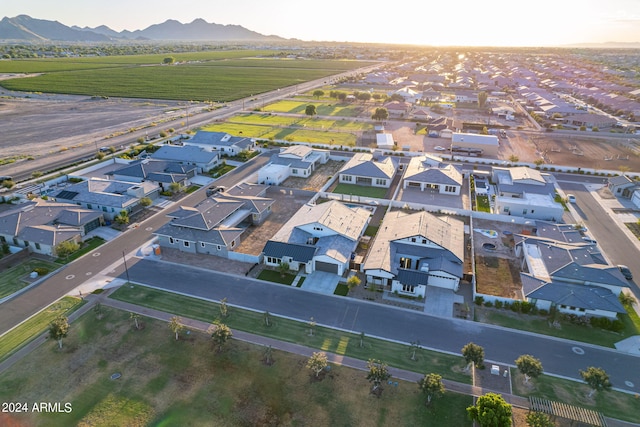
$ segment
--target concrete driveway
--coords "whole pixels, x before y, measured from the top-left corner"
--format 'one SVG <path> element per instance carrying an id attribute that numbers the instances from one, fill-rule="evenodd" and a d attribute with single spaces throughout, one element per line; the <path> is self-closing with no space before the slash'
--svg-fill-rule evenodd
<path id="1" fill-rule="evenodd" d="M 453 308 L 455 302 L 464 302 L 463 296 L 455 294 L 452 290 L 427 285 L 425 302 L 424 313 L 443 318 L 453 318 Z"/>
<path id="2" fill-rule="evenodd" d="M 319 271 L 316 271 L 306 277 L 301 287 L 301 289 L 313 292 L 331 295 L 333 294 L 340 280 L 340 276 L 332 273 Z"/>

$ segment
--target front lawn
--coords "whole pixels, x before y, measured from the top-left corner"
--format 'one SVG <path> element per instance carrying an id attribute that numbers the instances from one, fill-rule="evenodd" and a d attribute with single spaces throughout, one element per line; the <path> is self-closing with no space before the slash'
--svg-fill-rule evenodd
<path id="1" fill-rule="evenodd" d="M 345 296 L 348 294 L 349 290 L 348 286 L 347 285 L 343 283 L 339 283 L 334 291 L 334 294 L 337 295 L 341 296 Z"/>
<path id="2" fill-rule="evenodd" d="M 214 168 L 209 171 L 210 176 L 214 178 L 218 178 L 236 168 L 236 166 L 230 165 L 224 163 Z"/>
<path id="3" fill-rule="evenodd" d="M 366 197 L 371 198 L 384 199 L 388 190 L 387 188 L 374 187 L 370 186 L 360 185 L 351 184 L 339 183 L 332 192 L 334 193 Z"/>
<path id="4" fill-rule="evenodd" d="M 277 271 L 264 269 L 257 277 L 258 279 L 266 281 L 288 285 L 292 284 L 296 276 L 289 273 L 285 273 L 284 275 Z"/>
<path id="5" fill-rule="evenodd" d="M 96 236 L 91 238 L 86 241 L 82 242 L 80 249 L 65 258 L 59 258 L 55 261 L 62 264 L 67 264 L 90 252 L 106 242 L 101 238 Z"/>
<path id="6" fill-rule="evenodd" d="M 53 426 L 87 425 L 140 426 L 146 425 L 237 426 L 282 425 L 337 426 L 471 426 L 464 409 L 472 404 L 472 397 L 449 392 L 425 408 L 425 398 L 415 383 L 398 380 L 396 386 L 384 384 L 381 398 L 372 396 L 365 372 L 334 365 L 316 379 L 306 365 L 307 358 L 275 350 L 271 352 L 270 363 L 266 363 L 264 347 L 232 340 L 219 352 L 212 345 L 210 335 L 197 332 L 181 333 L 180 340 L 176 341 L 166 322 L 144 317 L 140 319 L 141 329 L 136 329 L 127 312 L 106 308 L 100 321 L 90 312 L 72 325 L 61 352 L 53 341 L 43 345 L 5 373 L 0 380 L 0 400 L 7 402 L 67 402 L 73 406 L 70 412 L 15 414 L 16 425 Z M 114 372 L 122 375 L 117 381 L 109 379 Z"/>
<path id="7" fill-rule="evenodd" d="M 28 280 L 29 274 L 37 268 L 44 269 L 48 271 L 45 275 L 58 269 L 61 265 L 38 259 L 31 259 L 5 270 L 0 275 L 0 298 L 6 297 L 29 285 L 32 281 Z"/>

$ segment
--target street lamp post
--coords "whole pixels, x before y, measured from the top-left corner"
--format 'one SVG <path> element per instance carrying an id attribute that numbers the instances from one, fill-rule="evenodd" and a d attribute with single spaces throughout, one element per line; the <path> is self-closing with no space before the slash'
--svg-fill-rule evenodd
<path id="1" fill-rule="evenodd" d="M 127 264 L 126 262 L 125 251 L 123 251 L 122 254 L 123 259 L 124 263 L 125 271 L 127 279 L 127 282 L 130 282 L 130 279 Z"/>

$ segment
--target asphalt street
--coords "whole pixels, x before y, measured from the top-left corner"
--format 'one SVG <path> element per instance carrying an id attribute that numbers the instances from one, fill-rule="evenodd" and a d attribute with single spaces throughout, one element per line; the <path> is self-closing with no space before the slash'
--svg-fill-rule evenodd
<path id="1" fill-rule="evenodd" d="M 462 347 L 469 342 L 474 342 L 484 347 L 486 359 L 513 365 L 516 358 L 523 354 L 531 354 L 541 360 L 546 373 L 580 380 L 579 370 L 592 366 L 602 367 L 608 373 L 615 388 L 628 391 L 637 391 L 640 387 L 640 357 L 620 353 L 615 350 L 458 319 L 447 319 L 429 316 L 417 311 L 394 308 L 373 303 L 336 296 L 317 294 L 300 289 L 222 273 L 154 260 L 140 258 L 131 261 L 128 270 L 132 281 L 176 292 L 216 301 L 227 298 L 229 306 L 234 305 L 305 321 L 313 317 L 318 324 L 350 331 L 408 343 L 418 340 L 423 347 L 459 355 Z M 633 387 L 626 385 L 626 381 L 633 383 Z"/>

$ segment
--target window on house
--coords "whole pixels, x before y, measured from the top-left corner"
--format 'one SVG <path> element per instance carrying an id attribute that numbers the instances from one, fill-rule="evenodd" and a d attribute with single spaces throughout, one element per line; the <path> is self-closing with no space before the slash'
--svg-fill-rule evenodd
<path id="1" fill-rule="evenodd" d="M 221 246 L 219 245 L 217 245 L 217 250 L 220 251 L 221 250 Z"/>
<path id="2" fill-rule="evenodd" d="M 404 292 L 408 292 L 413 293 L 415 292 L 415 286 L 413 285 L 409 285 L 403 284 L 402 289 Z"/>
<path id="3" fill-rule="evenodd" d="M 298 169 L 294 168 L 292 170 L 292 174 L 298 174 Z"/>
<path id="4" fill-rule="evenodd" d="M 38 243 L 36 243 L 35 246 L 37 250 L 40 250 L 41 249 L 41 245 Z"/>
<path id="5" fill-rule="evenodd" d="M 170 237 L 169 240 L 170 244 L 174 244 L 175 242 L 174 238 L 172 237 Z"/>
<path id="6" fill-rule="evenodd" d="M 422 239 L 422 244 L 427 244 L 427 240 L 426 239 Z"/>
<path id="7" fill-rule="evenodd" d="M 350 175 L 343 175 L 342 178 L 343 176 L 343 181 L 351 182 L 353 177 Z"/>
<path id="8" fill-rule="evenodd" d="M 416 242 L 416 238 L 414 237 L 412 237 L 411 240 L 411 242 L 415 243 Z"/>
<path id="9" fill-rule="evenodd" d="M 412 264 L 412 259 L 410 258 L 406 258 L 402 257 L 401 259 L 400 257 L 400 266 L 401 268 L 410 269 Z"/>
<path id="10" fill-rule="evenodd" d="M 234 247 L 236 242 L 235 241 L 235 240 L 231 242 L 231 247 Z"/>
<path id="11" fill-rule="evenodd" d="M 190 242 L 186 241 L 183 242 L 184 247 L 188 247 L 190 246 Z"/>
<path id="12" fill-rule="evenodd" d="M 376 179 L 376 185 L 378 185 L 383 186 L 387 184 L 387 180 L 383 179 Z"/>
<path id="13" fill-rule="evenodd" d="M 206 243 L 205 242 L 201 242 L 201 247 L 205 248 L 204 247 L 206 246 Z"/>

